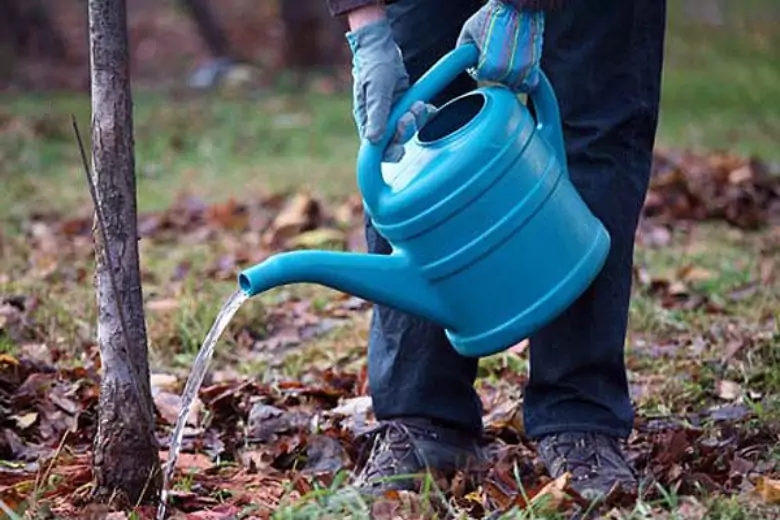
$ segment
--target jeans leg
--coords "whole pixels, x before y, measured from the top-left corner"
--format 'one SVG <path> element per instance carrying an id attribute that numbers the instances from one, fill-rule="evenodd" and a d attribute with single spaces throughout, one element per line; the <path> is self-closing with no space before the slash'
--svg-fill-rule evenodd
<path id="1" fill-rule="evenodd" d="M 542 67 L 554 86 L 560 106 L 571 179 L 594 214 L 602 220 L 612 237 L 612 247 L 604 269 L 583 296 L 554 322 L 531 338 L 531 372 L 524 399 L 525 423 L 528 434 L 535 437 L 571 430 L 599 432 L 624 437 L 630 433 L 634 417 L 629 395 L 624 362 L 624 346 L 631 288 L 635 230 L 647 190 L 658 115 L 665 21 L 665 0 L 581 0 L 567 4 L 566 10 L 547 16 Z"/>
<path id="2" fill-rule="evenodd" d="M 390 419 L 396 417 L 423 417 L 476 433 L 481 432 L 481 402 L 473 387 L 478 362 L 461 356 L 454 350 L 440 327 L 426 320 L 377 304 L 373 311 L 368 350 L 368 378 L 376 416 L 380 419 Z M 387 7 L 396 40 L 402 51 L 411 82 L 415 81 L 443 55 L 454 47 L 463 22 L 479 7 L 479 0 L 402 0 Z M 474 88 L 476 84 L 464 73 L 432 102 L 437 105 Z M 369 253 L 390 254 L 391 246 L 376 230 L 367 218 L 365 231 Z"/>

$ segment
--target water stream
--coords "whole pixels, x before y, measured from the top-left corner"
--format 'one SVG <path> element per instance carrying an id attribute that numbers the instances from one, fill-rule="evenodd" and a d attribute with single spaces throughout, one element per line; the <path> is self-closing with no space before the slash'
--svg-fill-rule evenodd
<path id="1" fill-rule="evenodd" d="M 238 290 L 230 296 L 220 311 L 212 327 L 209 331 L 199 352 L 194 362 L 182 395 L 182 405 L 171 438 L 168 452 L 168 456 L 163 476 L 163 489 L 156 517 L 157 520 L 164 520 L 171 479 L 173 475 L 183 439 L 184 428 L 194 400 L 202 384 L 218 340 L 235 314 L 248 297 L 242 290 Z"/>

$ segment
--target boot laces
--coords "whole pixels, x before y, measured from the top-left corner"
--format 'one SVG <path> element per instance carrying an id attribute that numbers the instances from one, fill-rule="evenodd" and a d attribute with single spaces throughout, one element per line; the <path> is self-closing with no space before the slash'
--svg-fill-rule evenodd
<path id="1" fill-rule="evenodd" d="M 576 480 L 592 476 L 598 473 L 598 471 L 602 464 L 602 459 L 599 452 L 599 446 L 595 439 L 588 436 L 578 436 L 574 438 L 558 437 L 552 444 L 551 449 L 556 456 L 560 458 L 561 470 L 571 473 L 572 477 Z"/>
<path id="2" fill-rule="evenodd" d="M 420 468 L 424 466 L 422 456 L 413 441 L 414 435 L 432 435 L 429 433 L 409 426 L 399 421 L 388 421 L 382 423 L 374 429 L 361 435 L 367 440 L 362 445 L 358 458 L 359 464 L 364 466 L 361 472 L 361 478 L 369 480 L 398 474 L 401 466 Z"/>

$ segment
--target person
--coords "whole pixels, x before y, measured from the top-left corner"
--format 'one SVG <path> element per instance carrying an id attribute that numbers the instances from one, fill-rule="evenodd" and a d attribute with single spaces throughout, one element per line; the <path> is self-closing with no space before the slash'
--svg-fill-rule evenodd
<path id="1" fill-rule="evenodd" d="M 526 435 L 538 442 L 538 454 L 553 478 L 570 471 L 573 488 L 587 498 L 602 498 L 616 486 L 635 493 L 638 482 L 619 444 L 631 433 L 634 415 L 623 358 L 631 288 L 635 231 L 648 186 L 659 109 L 666 8 L 664 0 L 414 0 L 327 0 L 332 16 L 347 16 L 350 28 L 346 36 L 353 57 L 354 117 L 360 137 L 376 143 L 384 133 L 392 103 L 443 55 L 464 42 L 472 42 L 480 49 L 479 65 L 458 77 L 431 104 L 437 106 L 477 87 L 477 81 L 501 82 L 519 93 L 531 91 L 537 85 L 541 68 L 554 86 L 559 104 L 571 180 L 589 207 L 611 233 L 612 246 L 604 268 L 586 292 L 560 316 L 530 338 L 530 377 L 524 390 L 523 409 Z M 355 485 L 370 492 L 412 488 L 414 480 L 403 476 L 434 470 L 452 470 L 479 459 L 478 443 L 482 433 L 481 402 L 473 386 L 478 360 L 457 355 L 440 326 L 379 304 L 373 310 L 368 349 L 369 388 L 379 425 L 374 432 L 371 452 L 355 477 Z M 402 119 L 385 159 L 399 159 L 398 149 L 433 112 L 417 110 Z M 389 254 L 392 249 L 367 220 L 365 232 L 370 253 Z"/>

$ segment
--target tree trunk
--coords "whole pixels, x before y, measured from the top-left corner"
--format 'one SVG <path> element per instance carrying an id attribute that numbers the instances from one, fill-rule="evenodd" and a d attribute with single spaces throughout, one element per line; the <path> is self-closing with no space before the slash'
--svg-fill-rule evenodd
<path id="1" fill-rule="evenodd" d="M 64 40 L 57 26 L 52 20 L 47 8 L 38 0 L 0 0 L 0 43 L 9 46 L 17 56 L 39 56 L 50 59 L 61 59 L 65 57 L 66 52 Z"/>
<path id="2" fill-rule="evenodd" d="M 345 24 L 343 17 L 333 18 L 329 13 L 325 2 L 321 0 L 280 0 L 280 13 L 284 26 L 284 47 L 285 65 L 296 69 L 317 68 L 326 68 L 342 65 L 347 42 L 344 38 Z"/>
<path id="3" fill-rule="evenodd" d="M 195 23 L 199 33 L 209 49 L 213 57 L 217 58 L 224 57 L 230 57 L 235 58 L 231 50 L 227 39 L 223 29 L 218 23 L 216 18 L 207 0 L 182 0 L 190 15 Z"/>
<path id="4" fill-rule="evenodd" d="M 129 56 L 125 0 L 88 0 L 90 36 L 92 114 L 92 155 L 99 217 L 103 217 L 106 236 L 105 244 L 99 230 L 95 230 L 97 258 L 96 283 L 98 306 L 98 337 L 102 366 L 98 429 L 94 447 L 95 498 L 122 507 L 140 502 L 152 502 L 158 499 L 162 479 L 156 439 L 154 433 L 155 421 L 150 387 L 146 335 L 139 267 L 132 108 L 129 74 Z"/>

